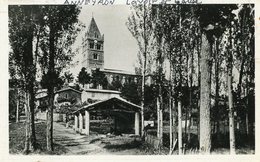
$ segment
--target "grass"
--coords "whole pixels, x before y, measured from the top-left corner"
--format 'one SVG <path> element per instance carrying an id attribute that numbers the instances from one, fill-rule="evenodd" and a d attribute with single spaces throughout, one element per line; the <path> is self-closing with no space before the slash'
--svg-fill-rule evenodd
<path id="1" fill-rule="evenodd" d="M 99 138 L 90 140 L 90 144 L 95 144 L 101 146 L 109 152 L 114 153 L 122 153 L 126 155 L 167 155 L 169 152 L 169 145 L 168 147 L 169 139 L 168 134 L 164 134 L 163 146 L 159 149 L 155 149 L 154 147 L 147 143 L 140 140 L 141 139 L 136 139 L 132 137 L 122 137 L 116 136 L 112 138 Z M 11 122 L 9 125 L 9 154 L 23 154 L 24 147 L 25 143 L 25 124 L 21 122 L 17 123 Z M 69 153 L 63 145 L 54 144 L 54 151 L 49 153 L 46 149 L 46 126 L 45 122 L 37 122 L 35 125 L 36 128 L 37 150 L 30 154 L 51 155 L 59 155 Z M 245 143 L 245 145 L 238 145 L 236 150 L 237 154 L 254 154 L 254 145 L 250 144 L 247 145 L 247 142 L 241 140 L 246 138 L 240 138 L 242 139 L 237 138 L 237 143 Z M 229 148 L 223 146 L 219 140 L 218 142 L 219 146 L 214 148 L 211 153 L 212 154 L 226 155 L 229 154 Z M 186 154 L 199 154 L 198 150 L 193 147 L 187 147 Z M 223 143 L 228 143 L 225 136 L 221 137 Z M 82 149 L 82 153 L 86 154 L 90 152 L 83 150 Z M 176 149 L 177 145 L 173 154 L 178 154 L 178 151 Z M 251 137 L 249 141 L 254 141 Z M 192 144 L 197 143 L 193 141 Z M 197 139 L 196 136 L 192 137 Z M 152 135 L 155 132 L 151 132 Z"/>
<path id="2" fill-rule="evenodd" d="M 21 122 L 19 123 L 10 123 L 9 126 L 9 153 L 12 154 L 23 154 L 23 152 L 25 144 L 25 123 Z M 44 122 L 37 122 L 39 123 L 35 123 L 36 134 L 37 146 L 37 150 L 31 154 L 50 154 L 57 155 L 64 154 L 68 151 L 62 146 L 54 143 L 54 151 L 52 152 L 48 152 L 46 149 L 46 123 Z"/>

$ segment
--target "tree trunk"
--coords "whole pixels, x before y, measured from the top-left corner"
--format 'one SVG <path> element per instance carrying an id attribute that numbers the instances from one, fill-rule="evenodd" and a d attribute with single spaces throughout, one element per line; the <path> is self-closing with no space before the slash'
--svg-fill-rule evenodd
<path id="1" fill-rule="evenodd" d="M 171 153 L 173 143 L 173 139 L 172 135 L 173 137 L 172 131 L 173 133 L 172 128 L 172 98 L 170 94 L 169 101 L 169 128 L 170 126 L 169 131 L 169 135 L 170 141 L 169 139 L 170 145 L 170 151 Z"/>
<path id="2" fill-rule="evenodd" d="M 163 131 L 162 133 L 162 125 L 163 127 L 162 120 L 163 120 L 162 117 L 162 111 L 161 106 L 160 97 L 157 97 L 157 124 L 158 122 L 157 129 L 157 135 L 159 142 L 159 149 L 162 145 L 162 137 L 163 139 L 162 135 Z"/>
<path id="3" fill-rule="evenodd" d="M 172 132 L 173 132 L 172 129 L 172 64 L 171 53 L 170 55 L 170 59 L 169 57 L 170 63 L 170 68 L 169 79 L 170 83 L 169 90 L 169 128 L 170 126 L 169 131 L 169 139 L 170 137 L 169 144 L 170 147 L 169 154 L 171 154 L 173 142 L 172 135 L 173 135 Z"/>
<path id="4" fill-rule="evenodd" d="M 54 97 L 54 85 L 52 84 L 50 84 L 48 88 L 49 104 L 47 114 L 47 136 L 46 134 L 47 142 L 47 150 L 49 151 L 53 151 L 53 119 Z M 50 29 L 50 36 L 49 43 L 50 41 L 49 62 L 49 71 L 50 79 L 52 79 L 51 76 L 55 73 L 55 69 L 54 58 L 55 50 L 54 43 L 55 45 L 54 32 L 51 26 Z"/>
<path id="5" fill-rule="evenodd" d="M 188 138 L 187 134 L 188 134 L 187 130 L 188 126 L 188 118 L 189 114 L 188 116 L 190 110 L 189 110 L 191 107 L 191 103 L 189 99 L 189 104 L 185 109 L 185 126 L 184 139 L 185 139 L 184 143 L 185 143 L 184 147 L 186 147 L 186 145 L 188 141 L 187 138 L 188 140 L 187 136 Z M 191 73 L 189 71 L 190 66 L 189 68 L 190 63 L 188 62 L 190 62 L 189 59 L 190 59 L 188 54 L 187 53 L 186 62 L 186 66 L 187 66 L 186 68 L 187 72 L 186 70 L 187 74 L 187 83 L 186 83 L 188 88 L 189 94 L 190 95 L 191 95 L 191 89 L 190 91 L 191 86 L 190 81 L 190 77 Z M 188 98 L 192 99 L 190 97 Z M 184 148 L 185 151 L 186 148 Z"/>
<path id="6" fill-rule="evenodd" d="M 181 107 L 182 107 L 180 99 L 178 99 L 178 147 L 179 155 L 183 154 L 182 153 L 182 116 Z"/>
<path id="7" fill-rule="evenodd" d="M 229 60 L 228 63 L 227 72 L 228 70 L 227 78 L 228 94 L 229 111 L 229 128 L 230 144 L 230 154 L 235 154 L 235 133 L 234 116 L 233 100 L 232 87 L 232 52 L 230 52 L 228 60 Z"/>
<path id="8" fill-rule="evenodd" d="M 141 112 L 141 136 L 145 135 L 144 134 L 144 99 L 145 91 L 144 93 L 145 89 L 145 77 L 146 71 L 147 55 L 147 48 L 146 31 L 146 7 L 144 3 L 144 17 L 143 15 L 144 24 L 143 29 L 144 27 L 144 50 L 143 54 L 144 60 L 143 60 L 142 77 L 142 87 L 141 92 L 142 90 L 141 99 L 141 109 L 142 107 Z"/>
<path id="9" fill-rule="evenodd" d="M 25 138 L 25 144 L 24 153 L 27 154 L 30 152 L 30 133 L 31 135 L 30 130 L 31 132 L 30 127 L 30 113 L 29 106 L 28 97 L 28 93 L 25 93 L 25 102 L 24 104 L 26 116 L 25 127 L 25 133 L 26 131 Z"/>
<path id="10" fill-rule="evenodd" d="M 232 69 L 230 66 L 228 69 L 228 95 L 229 111 L 229 127 L 230 143 L 230 154 L 235 154 L 235 133 L 234 116 L 233 103 L 232 86 Z"/>
<path id="11" fill-rule="evenodd" d="M 176 109 L 177 109 L 176 103 L 174 98 L 173 97 L 172 106 L 172 117 L 173 115 L 172 123 L 173 131 L 173 135 L 172 139 L 173 137 L 173 143 L 177 138 L 177 113 L 176 115 L 177 111 Z"/>
<path id="12" fill-rule="evenodd" d="M 217 116 L 220 115 L 219 112 L 219 106 L 218 108 L 219 102 L 219 63 L 218 56 L 219 58 L 218 53 L 219 55 L 218 50 L 218 39 L 216 39 L 215 42 L 215 83 L 216 81 L 215 85 L 216 83 L 215 99 L 215 104 L 216 114 Z M 217 119 L 216 123 L 217 121 L 216 132 L 217 136 L 219 136 L 219 123 L 220 119 L 218 117 Z M 218 141 L 218 138 L 217 139 Z"/>
<path id="13" fill-rule="evenodd" d="M 26 136 L 25 149 L 25 153 L 29 153 L 30 151 L 34 151 L 36 148 L 36 140 L 35 129 L 34 118 L 34 114 L 35 102 L 34 104 L 35 96 L 34 90 L 35 84 L 34 86 L 35 81 L 36 71 L 36 64 L 34 64 L 35 59 L 34 61 L 33 46 L 33 40 L 34 36 L 33 34 L 34 30 L 32 26 L 34 25 L 30 24 L 28 34 L 28 40 L 26 46 L 27 47 L 26 50 L 28 52 L 27 61 L 28 65 L 30 68 L 28 69 L 30 73 L 29 75 L 30 75 L 26 80 L 28 81 L 27 82 L 25 86 L 27 91 L 26 94 Z M 30 8 L 31 10 L 31 14 L 32 12 L 32 8 Z"/>
<path id="14" fill-rule="evenodd" d="M 248 82 L 248 78 L 247 76 L 246 82 L 245 97 L 247 97 L 246 101 L 247 111 L 246 109 L 245 123 L 246 131 L 247 137 L 249 134 L 249 124 L 248 115 L 249 101 L 249 96 L 248 98 L 249 95 L 248 90 L 249 92 Z"/>
<path id="15" fill-rule="evenodd" d="M 20 97 L 20 93 L 19 95 L 20 91 L 18 87 L 17 90 L 17 101 L 16 105 L 17 103 L 16 108 L 16 123 L 19 123 L 19 111 Z"/>
<path id="16" fill-rule="evenodd" d="M 211 133 L 210 114 L 210 106 L 211 80 L 210 75 L 211 71 L 210 64 L 211 50 L 211 46 L 205 32 L 203 32 L 202 35 L 201 53 L 200 64 L 201 77 L 200 82 L 200 152 L 203 153 L 210 153 L 211 145 Z"/>
<path id="17" fill-rule="evenodd" d="M 29 92 L 29 97 L 28 95 L 29 100 L 30 122 L 31 137 L 30 138 L 30 148 L 33 152 L 36 148 L 36 141 L 35 126 L 35 122 L 34 124 L 35 119 L 35 115 L 34 111 L 35 107 L 35 103 L 34 98 L 35 100 L 34 86 L 33 82 L 31 82 L 31 86 Z"/>
<path id="18" fill-rule="evenodd" d="M 201 70 L 200 72 L 200 40 L 198 37 L 197 42 L 197 56 L 198 58 L 197 57 L 198 64 L 198 68 L 197 66 L 198 70 L 198 87 L 200 88 Z M 198 114 L 197 119 L 197 129 L 198 141 L 200 141 L 200 117 Z M 197 102 L 198 112 L 200 112 L 200 97 Z"/>
<path id="19" fill-rule="evenodd" d="M 160 149 L 163 145 L 163 111 L 161 107 L 160 112 Z"/>
<path id="20" fill-rule="evenodd" d="M 47 115 L 47 137 L 46 135 L 47 141 L 47 150 L 49 151 L 53 151 L 53 106 L 52 108 L 53 104 L 53 98 L 52 100 L 53 95 L 49 95 L 50 99 L 49 97 L 49 104 L 52 104 L 48 106 Z"/>
<path id="21" fill-rule="evenodd" d="M 160 139 L 160 108 L 159 101 L 159 97 L 156 98 L 157 113 L 157 138 Z"/>
<path id="22" fill-rule="evenodd" d="M 191 117 L 192 113 L 191 115 L 193 109 L 192 104 L 193 106 L 192 101 L 193 85 L 193 72 L 194 74 L 193 66 L 194 58 L 195 50 L 193 50 L 193 53 L 191 55 L 191 64 L 190 62 L 191 73 L 189 75 L 189 82 L 190 80 L 189 85 L 190 83 L 189 88 L 189 118 L 188 133 L 188 137 L 187 141 L 189 142 L 190 141 L 191 131 L 190 126 L 191 128 Z"/>

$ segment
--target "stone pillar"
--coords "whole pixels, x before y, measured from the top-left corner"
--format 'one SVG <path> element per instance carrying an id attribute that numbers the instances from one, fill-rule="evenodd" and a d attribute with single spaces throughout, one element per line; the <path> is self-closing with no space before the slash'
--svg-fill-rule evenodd
<path id="1" fill-rule="evenodd" d="M 83 127 L 83 117 L 81 111 L 79 114 L 79 132 L 82 133 Z"/>
<path id="2" fill-rule="evenodd" d="M 78 129 L 78 117 L 76 113 L 74 116 L 74 129 L 77 133 Z"/>
<path id="3" fill-rule="evenodd" d="M 135 115 L 135 135 L 140 135 L 140 116 L 139 112 L 136 112 Z"/>
<path id="4" fill-rule="evenodd" d="M 85 111 L 85 134 L 88 135 L 89 135 L 90 131 L 89 132 L 90 124 L 90 115 L 88 111 Z"/>

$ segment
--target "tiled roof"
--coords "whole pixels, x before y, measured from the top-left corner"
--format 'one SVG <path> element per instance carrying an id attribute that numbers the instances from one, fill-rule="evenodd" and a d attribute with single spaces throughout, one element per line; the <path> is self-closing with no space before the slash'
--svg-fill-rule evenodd
<path id="1" fill-rule="evenodd" d="M 100 69 L 100 71 L 110 73 L 124 74 L 127 75 L 134 75 L 138 76 L 139 75 L 133 72 L 121 70 L 113 69 L 104 68 L 106 69 Z"/>

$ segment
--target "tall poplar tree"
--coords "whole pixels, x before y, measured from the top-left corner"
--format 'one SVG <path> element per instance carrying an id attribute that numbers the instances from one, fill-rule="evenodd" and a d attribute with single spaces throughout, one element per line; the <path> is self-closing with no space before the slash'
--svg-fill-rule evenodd
<path id="1" fill-rule="evenodd" d="M 25 92 L 26 123 L 26 133 L 24 153 L 28 153 L 36 149 L 36 140 L 34 119 L 35 99 L 35 89 L 36 67 L 36 63 L 37 49 L 34 53 L 33 42 L 36 35 L 37 35 L 36 30 L 36 14 L 38 7 L 36 6 L 9 6 L 9 40 L 11 47 L 11 51 L 9 55 L 9 59 L 14 61 L 15 66 L 15 70 L 22 87 Z M 11 76 L 12 79 L 16 76 Z M 36 49 L 39 47 L 35 47 Z"/>

